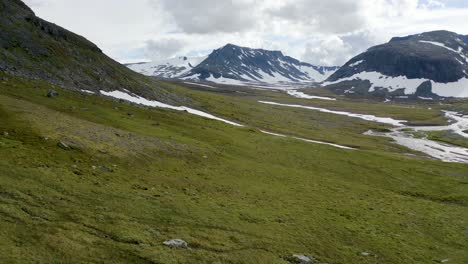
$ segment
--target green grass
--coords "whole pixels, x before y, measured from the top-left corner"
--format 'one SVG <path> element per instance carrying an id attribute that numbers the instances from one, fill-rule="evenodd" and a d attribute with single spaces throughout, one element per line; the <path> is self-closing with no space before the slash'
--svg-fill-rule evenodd
<path id="1" fill-rule="evenodd" d="M 395 145 L 385 138 L 364 136 L 363 131 L 384 126 L 350 118 L 304 110 L 257 104 L 258 99 L 306 104 L 381 115 L 386 114 L 417 122 L 431 122 L 442 117 L 437 111 L 423 111 L 428 106 L 396 104 L 379 108 L 379 103 L 359 101 L 327 102 L 294 99 L 277 92 L 250 91 L 246 94 L 190 90 L 175 84 L 160 82 L 163 88 L 190 99 L 191 106 L 246 125 L 240 128 L 180 112 L 134 106 L 108 99 L 59 89 L 60 97 L 47 98 L 48 83 L 11 79 L 0 84 L 0 233 L 1 263 L 287 263 L 282 256 L 298 253 L 313 255 L 324 263 L 427 263 L 448 258 L 451 263 L 466 263 L 468 259 L 468 172 L 467 165 L 443 162 L 405 155 L 409 150 Z M 260 134 L 257 129 L 267 129 L 275 132 L 359 147 L 352 151 Z M 170 249 L 162 245 L 163 240 L 180 238 L 189 242 L 191 250 Z M 56 146 L 61 140 L 75 147 L 67 152 Z M 364 251 L 373 253 L 378 257 L 364 257 L 359 254 Z M 102 171 L 99 166 L 112 168 L 113 172 Z"/>

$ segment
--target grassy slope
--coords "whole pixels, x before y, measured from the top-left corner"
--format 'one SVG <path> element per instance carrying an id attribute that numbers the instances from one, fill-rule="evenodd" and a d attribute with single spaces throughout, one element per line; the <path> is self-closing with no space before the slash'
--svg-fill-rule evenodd
<path id="1" fill-rule="evenodd" d="M 380 126 L 368 122 L 298 109 L 282 108 L 254 103 L 257 98 L 287 100 L 307 104 L 311 101 L 289 99 L 281 94 L 270 92 L 253 92 L 249 94 L 227 93 L 219 94 L 188 90 L 170 83 L 161 83 L 165 88 L 194 99 L 195 105 L 218 115 L 263 129 L 360 147 L 362 150 L 350 151 L 264 135 L 251 128 L 240 128 L 178 112 L 137 107 L 103 98 L 62 90 L 59 97 L 51 99 L 44 96 L 50 84 L 12 79 L 0 84 L 0 130 L 9 133 L 0 137 L 0 211 L 2 263 L 61 263 L 65 262 L 150 263 L 285 263 L 281 256 L 294 253 L 311 254 L 328 263 L 429 263 L 433 260 L 449 258 L 451 263 L 467 263 L 468 176 L 467 166 L 409 157 L 401 153 L 409 151 L 391 144 L 387 139 L 362 136 L 360 132 Z M 391 115 L 404 117 L 413 121 L 423 121 L 438 118 L 436 112 L 411 110 L 395 105 Z M 188 241 L 193 250 L 175 250 L 164 247 L 160 242 L 172 238 L 181 238 Z M 377 114 L 379 109 L 371 103 L 346 103 L 327 103 L 333 108 L 369 108 Z M 74 144 L 74 150 L 64 151 L 56 146 L 59 139 Z M 378 257 L 362 257 L 359 253 L 365 251 L 374 253 Z M 113 173 L 92 166 L 112 167 Z"/>

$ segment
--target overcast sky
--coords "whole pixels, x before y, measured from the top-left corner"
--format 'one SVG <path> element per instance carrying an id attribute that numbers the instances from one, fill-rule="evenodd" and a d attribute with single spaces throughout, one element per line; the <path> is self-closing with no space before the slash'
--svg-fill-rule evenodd
<path id="1" fill-rule="evenodd" d="M 467 35 L 468 1 L 464 0 L 291 0 L 98 0 L 25 0 L 38 16 L 62 26 L 87 38 L 98 45 L 105 53 L 120 62 L 130 62 L 154 60 L 182 55 L 197 56 L 206 54 L 228 43 L 257 48 L 280 50 L 287 55 L 318 65 L 341 65 L 353 56 L 374 45 L 386 42 L 393 36 L 400 36 L 434 30 L 444 29 Z"/>

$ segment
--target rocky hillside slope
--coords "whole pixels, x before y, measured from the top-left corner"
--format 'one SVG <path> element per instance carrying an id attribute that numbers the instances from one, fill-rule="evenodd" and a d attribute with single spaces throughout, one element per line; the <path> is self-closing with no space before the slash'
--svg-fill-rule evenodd
<path id="1" fill-rule="evenodd" d="M 165 98 L 169 101 L 178 101 L 175 97 L 163 90 L 157 88 L 156 82 L 132 71 L 105 55 L 97 46 L 86 39 L 61 27 L 37 17 L 31 9 L 20 0 L 0 0 L 0 71 L 12 75 L 35 79 L 43 80 L 68 89 L 77 89 L 97 92 L 101 90 L 127 90 L 151 98 Z"/>

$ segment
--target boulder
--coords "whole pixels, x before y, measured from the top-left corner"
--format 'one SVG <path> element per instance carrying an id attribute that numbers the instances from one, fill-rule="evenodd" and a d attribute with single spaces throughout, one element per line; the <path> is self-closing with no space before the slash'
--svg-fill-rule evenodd
<path id="1" fill-rule="evenodd" d="M 59 147 L 64 150 L 69 150 L 72 148 L 64 142 L 62 141 L 61 141 L 56 145 Z"/>
<path id="2" fill-rule="evenodd" d="M 305 264 L 311 264 L 314 262 L 314 258 L 313 257 L 299 254 L 294 254 L 285 258 L 288 261 L 292 263 Z"/>
<path id="3" fill-rule="evenodd" d="M 163 244 L 169 247 L 178 248 L 184 248 L 184 249 L 188 248 L 188 243 L 186 241 L 179 239 L 170 239 L 172 240 L 167 240 L 163 242 Z"/>
<path id="4" fill-rule="evenodd" d="M 60 94 L 56 91 L 54 90 L 49 90 L 47 94 L 47 97 L 51 98 L 56 97 Z"/>
<path id="5" fill-rule="evenodd" d="M 111 172 L 115 171 L 111 168 L 101 165 L 97 167 L 99 168 L 99 169 L 106 172 Z"/>

